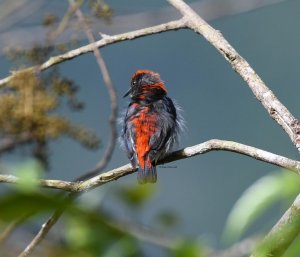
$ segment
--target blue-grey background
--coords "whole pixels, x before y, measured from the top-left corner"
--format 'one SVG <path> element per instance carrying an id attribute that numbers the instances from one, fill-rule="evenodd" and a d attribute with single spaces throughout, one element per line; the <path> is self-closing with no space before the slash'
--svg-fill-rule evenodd
<path id="1" fill-rule="evenodd" d="M 101 51 L 108 66 L 119 97 L 120 113 L 129 103 L 121 97 L 128 88 L 131 75 L 138 69 L 151 69 L 159 72 L 167 87 L 170 95 L 181 105 L 187 128 L 180 143 L 180 148 L 193 145 L 214 138 L 237 141 L 295 159 L 299 159 L 299 155 L 288 137 L 278 124 L 271 119 L 261 104 L 257 101 L 245 82 L 235 73 L 221 55 L 200 36 L 189 30 L 179 30 L 119 43 L 102 48 Z M 155 187 L 156 193 L 139 215 L 139 222 L 147 226 L 154 226 L 153 217 L 160 211 L 166 209 L 174 211 L 181 217 L 180 225 L 171 236 L 201 237 L 215 246 L 222 247 L 220 239 L 226 218 L 234 203 L 245 189 L 260 177 L 278 168 L 235 153 L 223 152 L 211 152 L 206 154 L 170 164 L 171 168 L 162 168 L 158 170 L 158 181 Z M 214 19 L 214 11 L 210 9 L 195 9 L 208 17 L 212 26 L 222 32 L 225 37 L 241 55 L 247 59 L 252 66 L 276 95 L 296 117 L 300 117 L 299 88 L 300 54 L 300 0 L 288 0 L 247 11 L 235 1 L 230 10 L 220 5 Z M 74 114 L 63 108 L 62 112 L 69 116 L 75 121 L 82 123 L 93 129 L 102 140 L 101 148 L 95 152 L 85 150 L 77 143 L 68 139 L 58 140 L 51 144 L 51 171 L 45 175 L 49 178 L 71 180 L 96 164 L 103 154 L 109 134 L 108 121 L 110 110 L 110 101 L 94 58 L 93 54 L 87 54 L 59 65 L 63 74 L 73 79 L 80 87 L 79 98 L 85 102 L 86 107 L 84 111 Z M 137 15 L 135 19 L 129 19 L 125 27 L 120 27 L 112 21 L 112 33 L 136 29 L 140 24 L 151 25 L 158 24 L 161 19 L 155 20 L 155 14 L 162 6 L 168 15 L 163 15 L 162 22 L 181 17 L 164 1 L 115 1 L 106 1 L 113 8 L 116 20 L 123 16 Z M 87 204 L 103 203 L 103 207 L 115 212 L 117 216 L 127 220 L 131 220 L 130 214 L 116 202 L 110 194 L 119 184 L 136 183 L 135 173 L 94 190 L 83 197 Z M 54 3 L 42 4 L 36 15 L 11 24 L 2 30 L 1 34 L 10 35 L 12 39 L 21 31 L 28 31 L 28 38 L 33 37 L 41 22 L 38 18 L 59 7 L 62 15 L 67 5 L 59 1 L 50 1 Z M 128 163 L 125 154 L 117 147 L 107 170 Z M 267 230 L 283 213 L 278 210 L 259 222 Z M 0 78 L 8 75 L 11 65 L 2 55 L 0 61 Z M 23 161 L 22 153 L 5 159 L 8 164 Z M 138 14 L 148 11 L 154 13 L 146 23 Z M 110 33 L 110 25 L 100 24 L 101 32 Z M 3 49 L 5 45 L 0 34 L 0 42 Z M 197 4 L 208 1 L 188 1 Z M 36 35 L 38 41 L 43 39 Z M 80 44 L 87 43 L 83 39 Z"/>

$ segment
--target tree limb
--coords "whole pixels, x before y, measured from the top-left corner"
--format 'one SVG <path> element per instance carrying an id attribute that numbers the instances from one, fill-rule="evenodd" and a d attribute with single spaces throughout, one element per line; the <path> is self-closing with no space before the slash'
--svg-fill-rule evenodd
<path id="1" fill-rule="evenodd" d="M 137 38 L 159 33 L 172 30 L 177 30 L 182 28 L 186 28 L 186 22 L 184 18 L 178 20 L 169 22 L 163 24 L 150 27 L 133 31 L 111 36 L 105 35 L 102 39 L 90 44 L 74 49 L 63 54 L 52 57 L 38 67 L 42 71 L 48 69 L 53 66 L 87 53 L 92 52 L 95 46 L 99 48 L 112 44 L 123 41 L 130 40 Z M 0 87 L 5 85 L 11 80 L 13 76 L 16 71 L 13 71 L 11 76 L 9 76 L 0 80 Z M 36 70 L 36 67 L 30 67 L 23 70 Z"/>
<path id="2" fill-rule="evenodd" d="M 231 141 L 213 139 L 203 143 L 172 152 L 164 158 L 160 160 L 158 164 L 167 163 L 188 158 L 213 151 L 229 151 L 245 155 L 255 159 L 287 169 L 300 174 L 300 162 L 266 151 L 254 147 Z M 135 172 L 136 170 L 133 169 L 130 164 L 125 165 L 93 177 L 84 181 L 73 182 L 58 180 L 38 180 L 37 184 L 42 187 L 64 190 L 64 191 L 77 193 L 90 190 L 117 179 Z M 23 183 L 18 177 L 11 175 L 0 175 L 0 183 Z"/>

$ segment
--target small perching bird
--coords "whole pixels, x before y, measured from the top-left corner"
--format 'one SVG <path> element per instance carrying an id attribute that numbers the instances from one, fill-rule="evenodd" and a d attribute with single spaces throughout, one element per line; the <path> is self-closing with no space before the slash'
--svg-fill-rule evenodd
<path id="1" fill-rule="evenodd" d="M 149 70 L 138 70 L 132 75 L 130 89 L 123 97 L 130 96 L 131 100 L 128 107 L 126 114 L 122 121 L 123 125 L 121 137 L 122 144 L 127 154 L 133 168 L 139 168 L 138 173 L 138 182 L 142 184 L 147 183 L 155 183 L 157 179 L 156 166 L 157 161 L 168 152 L 170 151 L 174 143 L 178 141 L 178 137 L 183 123 L 180 115 L 178 106 L 167 96 L 167 91 L 164 83 L 161 79 L 159 74 Z"/>

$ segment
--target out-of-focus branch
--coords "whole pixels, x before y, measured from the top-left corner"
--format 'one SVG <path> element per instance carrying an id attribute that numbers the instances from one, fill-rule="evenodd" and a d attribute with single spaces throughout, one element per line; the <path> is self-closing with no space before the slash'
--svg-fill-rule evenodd
<path id="1" fill-rule="evenodd" d="M 284 253 L 294 240 L 300 233 L 300 193 L 291 206 L 274 226 L 269 233 L 259 245 L 251 256 L 252 257 L 266 257 L 264 256 L 277 257 L 282 256 Z"/>
<path id="2" fill-rule="evenodd" d="M 229 151 L 245 155 L 261 161 L 275 165 L 295 172 L 300 174 L 300 162 L 269 152 L 250 146 L 231 141 L 213 139 L 203 143 L 182 149 L 171 153 L 157 163 L 162 164 L 188 158 L 213 151 Z M 128 164 L 117 168 L 98 175 L 84 181 L 73 182 L 57 180 L 40 180 L 36 183 L 42 187 L 58 189 L 75 193 L 87 191 L 117 179 L 135 172 L 136 171 Z M 10 175 L 0 175 L 0 183 L 22 183 L 17 177 Z"/>
<path id="3" fill-rule="evenodd" d="M 130 235 L 142 241 L 169 249 L 176 249 L 176 247 L 180 244 L 181 240 L 168 237 L 159 232 L 143 226 L 125 221 L 123 220 L 112 220 L 107 223 L 108 225 L 117 230 L 122 231 L 122 232 Z"/>
<path id="4" fill-rule="evenodd" d="M 48 233 L 54 224 L 56 224 L 56 223 L 62 214 L 63 213 L 63 209 L 58 209 L 60 210 L 56 210 L 54 214 L 43 224 L 40 230 L 36 236 L 34 238 L 27 246 L 18 257 L 25 257 L 30 256 L 30 255 L 35 248 L 44 238 Z"/>
<path id="5" fill-rule="evenodd" d="M 212 27 L 195 12 L 191 7 L 181 0 L 166 0 L 171 4 L 185 17 L 189 28 L 202 35 L 210 44 L 214 46 L 231 65 L 234 70 L 239 74 L 248 85 L 257 99 L 259 100 L 272 118 L 283 128 L 290 138 L 300 153 L 300 121 L 294 117 L 284 105 L 278 100 L 274 94 L 265 84 L 249 64 L 230 44 L 222 35 L 221 32 L 216 30 Z"/>
<path id="6" fill-rule="evenodd" d="M 14 137 L 9 137 L 3 138 L 0 142 L 0 154 L 1 154 L 8 151 L 12 150 L 17 146 L 23 144 L 29 143 L 32 139 L 32 135 L 29 133 L 24 133 Z"/>
<path id="7" fill-rule="evenodd" d="M 110 97 L 111 107 L 111 113 L 109 118 L 110 132 L 110 137 L 106 148 L 103 156 L 97 164 L 94 169 L 91 170 L 82 175 L 78 180 L 84 180 L 89 177 L 93 176 L 106 167 L 111 158 L 116 144 L 117 136 L 117 122 L 118 110 L 117 95 L 116 90 L 113 84 L 106 64 L 102 56 L 95 43 L 96 41 L 91 29 L 86 22 L 83 13 L 77 5 L 74 0 L 69 0 L 69 4 L 76 10 L 75 13 L 84 30 L 85 33 L 89 41 L 93 46 L 93 52 L 100 70 L 106 87 Z"/>
<path id="8" fill-rule="evenodd" d="M 11 234 L 19 225 L 20 224 L 23 222 L 26 217 L 22 217 L 18 219 L 17 220 L 10 223 L 4 230 L 0 235 L 0 245 L 4 243 L 5 241 Z"/>

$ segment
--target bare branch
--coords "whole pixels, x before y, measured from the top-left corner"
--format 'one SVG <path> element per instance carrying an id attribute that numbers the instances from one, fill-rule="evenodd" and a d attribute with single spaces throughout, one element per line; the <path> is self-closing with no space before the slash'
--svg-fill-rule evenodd
<path id="1" fill-rule="evenodd" d="M 117 220 L 116 219 L 109 221 L 107 224 L 113 228 L 123 232 L 124 233 L 128 234 L 140 240 L 151 244 L 160 246 L 169 249 L 176 249 L 180 243 L 182 241 L 179 239 L 171 238 L 159 232 L 143 226 L 136 224 L 131 223 L 123 220 Z"/>
<path id="2" fill-rule="evenodd" d="M 24 222 L 30 215 L 29 213 L 27 214 L 23 214 L 18 218 L 10 223 L 4 230 L 0 235 L 0 246 L 5 243 L 5 242 L 10 236 L 18 226 Z"/>
<path id="3" fill-rule="evenodd" d="M 244 155 L 288 169 L 300 174 L 300 162 L 283 157 L 257 148 L 234 142 L 215 139 L 213 139 L 203 143 L 174 152 L 159 161 L 159 164 L 171 162 L 177 160 L 188 158 L 201 154 L 216 150 L 236 152 Z M 51 184 L 46 180 L 40 180 L 39 182 L 41 186 L 55 188 L 55 183 L 57 182 L 60 190 L 61 189 L 72 192 L 70 198 L 78 193 L 87 191 L 100 186 L 134 172 L 136 171 L 128 164 L 106 172 L 87 180 L 80 182 L 51 181 Z M 31 242 L 21 254 L 19 257 L 24 257 L 29 255 L 42 240 L 57 221 L 63 212 L 63 210 L 56 210 L 54 214 L 43 224 L 41 229 Z M 12 180 L 11 177 L 6 179 L 4 174 L 1 182 L 1 175 L 0 178 L 0 182 L 16 183 L 17 181 Z"/>
<path id="4" fill-rule="evenodd" d="M 225 141 L 216 139 L 212 139 L 203 143 L 174 152 L 167 156 L 159 162 L 159 164 L 171 162 L 177 160 L 188 158 L 201 154 L 216 150 L 230 151 L 246 155 L 250 157 L 282 167 L 300 173 L 300 162 L 259 149 L 253 147 L 230 141 Z M 87 191 L 100 186 L 134 172 L 136 171 L 128 164 L 101 174 L 90 179 L 80 182 L 51 181 L 51 184 L 46 180 L 39 180 L 39 185 L 47 187 L 56 188 L 54 183 L 58 182 L 59 189 L 63 189 L 72 192 L 70 196 L 71 197 L 77 193 Z M 19 257 L 23 257 L 28 256 L 46 235 L 62 214 L 64 210 L 56 210 L 54 214 L 43 224 L 41 229 L 31 242 L 21 254 Z M 0 182 L 17 182 L 12 180 L 5 181 L 5 177 L 2 177 L 2 181 L 0 175 Z"/>
<path id="5" fill-rule="evenodd" d="M 292 171 L 300 175 L 300 162 L 269 152 L 250 146 L 235 142 L 215 139 L 213 139 L 202 143 L 173 152 L 158 162 L 160 164 L 167 163 L 188 158 L 213 151 L 229 151 L 245 155 L 261 161 L 275 165 Z M 37 185 L 47 188 L 59 189 L 64 191 L 77 193 L 90 190 L 117 179 L 135 172 L 136 170 L 133 169 L 130 164 L 128 164 L 117 168 L 98 175 L 85 181 L 73 182 L 58 180 L 41 180 L 37 181 Z M 0 183 L 22 183 L 19 178 L 11 175 L 0 175 Z"/>
<path id="6" fill-rule="evenodd" d="M 63 54 L 52 57 L 47 61 L 40 66 L 39 68 L 41 71 L 63 62 L 93 51 L 94 47 L 101 48 L 108 45 L 119 42 L 133 39 L 163 32 L 173 30 L 177 30 L 182 28 L 186 28 L 186 22 L 184 18 L 178 20 L 169 22 L 163 24 L 142 29 L 120 34 L 112 36 L 106 36 L 100 40 L 94 43 L 86 45 L 76 49 L 74 49 Z M 13 74 L 7 77 L 0 80 L 0 87 L 8 83 L 12 78 Z M 36 69 L 36 67 L 30 67 L 24 70 L 30 71 Z"/>

